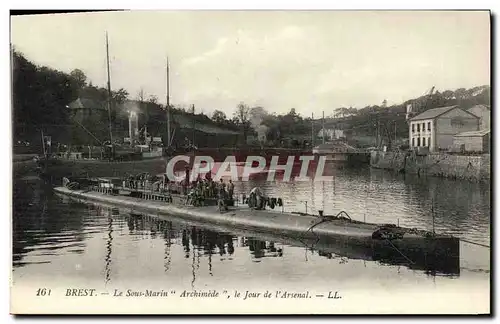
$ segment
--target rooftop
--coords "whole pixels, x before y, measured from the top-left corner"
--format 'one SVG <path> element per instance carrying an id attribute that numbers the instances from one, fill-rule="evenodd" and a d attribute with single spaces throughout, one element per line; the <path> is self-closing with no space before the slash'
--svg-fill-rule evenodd
<path id="1" fill-rule="evenodd" d="M 473 113 L 473 111 L 480 109 L 486 110 L 490 111 L 491 110 L 490 106 L 481 104 L 477 104 L 479 105 L 476 105 L 466 110 L 469 112 Z"/>
<path id="2" fill-rule="evenodd" d="M 441 107 L 427 110 L 416 116 L 412 118 L 411 117 L 411 121 L 429 119 L 433 119 L 453 109 L 459 107 L 456 105 L 453 106 Z"/>
<path id="3" fill-rule="evenodd" d="M 481 137 L 486 135 L 490 133 L 490 129 L 484 129 L 486 130 L 472 131 L 464 132 L 453 135 L 456 137 Z"/>
<path id="4" fill-rule="evenodd" d="M 77 98 L 77 99 L 68 104 L 67 107 L 70 109 L 93 109 L 106 110 L 106 108 L 99 102 L 91 99 L 85 98 Z"/>

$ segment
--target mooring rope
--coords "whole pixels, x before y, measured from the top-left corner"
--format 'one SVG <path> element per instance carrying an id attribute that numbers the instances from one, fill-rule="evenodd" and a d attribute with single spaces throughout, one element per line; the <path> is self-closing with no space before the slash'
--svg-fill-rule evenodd
<path id="1" fill-rule="evenodd" d="M 463 239 L 459 239 L 462 241 L 472 244 L 488 248 L 490 248 L 490 246 L 483 244 L 467 240 Z"/>
<path id="2" fill-rule="evenodd" d="M 316 236 L 316 241 L 310 246 L 305 242 L 303 240 L 303 236 L 301 235 L 298 239 L 299 241 L 309 248 L 314 249 L 314 247 L 320 240 L 320 238 L 318 234 L 313 231 L 313 228 L 323 223 L 332 221 L 333 219 L 334 218 L 330 218 L 324 217 L 326 218 L 322 218 L 311 225 L 307 230 L 303 232 L 303 235 L 310 231 L 310 232 Z"/>
<path id="3" fill-rule="evenodd" d="M 312 233 L 316 236 L 316 241 L 310 246 L 305 242 L 302 240 L 303 236 L 299 237 L 299 241 L 303 243 L 306 247 L 311 247 L 309 248 L 313 249 L 315 245 L 319 242 L 320 238 L 318 234 L 312 230 L 314 227 L 318 226 L 323 223 L 329 222 L 335 219 L 338 219 L 340 214 L 345 213 L 349 218 L 351 220 L 348 214 L 344 211 L 342 211 L 335 217 L 325 217 L 316 222 L 309 227 L 304 233 L 304 234 L 310 231 Z M 386 239 L 393 248 L 409 262 L 412 264 L 416 264 L 415 263 L 395 246 L 390 240 L 386 238 Z"/>
<path id="4" fill-rule="evenodd" d="M 415 262 L 414 262 L 410 259 L 397 248 L 390 240 L 386 238 L 386 239 L 397 252 L 399 253 L 407 260 L 412 264 L 415 264 Z"/>
<path id="5" fill-rule="evenodd" d="M 351 222 L 352 220 L 349 215 L 345 211 L 341 211 L 335 216 L 323 216 L 317 221 L 310 226 L 307 230 L 302 233 L 305 234 L 310 231 L 310 232 L 316 236 L 316 241 L 310 246 L 302 240 L 304 236 L 301 236 L 297 239 L 307 247 L 310 247 L 312 250 L 316 244 L 320 241 L 320 237 L 317 233 L 313 231 L 313 228 L 327 222 L 330 222 L 336 219 L 343 219 L 341 218 L 348 219 L 344 217 L 338 217 L 342 214 L 345 214 Z"/>

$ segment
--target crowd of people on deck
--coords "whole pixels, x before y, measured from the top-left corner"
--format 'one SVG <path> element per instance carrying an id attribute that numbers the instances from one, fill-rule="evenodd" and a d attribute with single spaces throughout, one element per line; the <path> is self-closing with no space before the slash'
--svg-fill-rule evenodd
<path id="1" fill-rule="evenodd" d="M 188 202 L 196 205 L 200 205 L 205 199 L 216 199 L 224 201 L 233 199 L 234 191 L 234 183 L 230 179 L 227 185 L 221 177 L 219 182 L 214 181 L 211 177 L 206 177 L 203 179 L 199 178 L 192 182 L 188 183 L 185 180 L 182 185 L 185 189 L 184 193 L 188 195 Z"/>
<path id="2" fill-rule="evenodd" d="M 187 195 L 189 203 L 200 204 L 203 200 L 208 199 L 232 200 L 234 195 L 234 183 L 230 179 L 227 184 L 221 177 L 219 182 L 213 180 L 208 172 L 203 179 L 199 176 L 195 181 L 189 181 L 189 171 L 186 169 L 186 178 L 179 183 L 169 181 L 168 176 L 165 174 L 159 176 L 146 173 L 128 176 L 124 183 L 124 187 L 139 190 L 152 190 L 153 192 L 168 193 L 175 193 Z"/>
<path id="3" fill-rule="evenodd" d="M 178 194 L 186 196 L 185 204 L 197 206 L 205 205 L 205 200 L 216 200 L 218 206 L 228 211 L 228 203 L 234 203 L 234 184 L 230 178 L 227 183 L 221 178 L 218 182 L 211 178 L 211 174 L 207 173 L 204 177 L 198 176 L 196 180 L 190 182 L 190 170 L 186 169 L 185 178 L 179 182 L 170 181 L 167 174 L 156 175 L 152 175 L 148 173 L 143 173 L 135 175 L 130 175 L 122 179 L 123 181 L 123 188 L 128 188 L 133 190 L 164 194 L 172 201 L 172 194 Z M 261 210 L 268 206 L 273 209 L 277 206 L 283 206 L 283 202 L 281 198 L 277 198 L 266 197 L 260 188 L 256 187 L 250 191 L 249 196 L 243 195 L 243 203 L 247 203 L 251 209 Z M 66 179 L 66 184 L 70 181 Z"/>

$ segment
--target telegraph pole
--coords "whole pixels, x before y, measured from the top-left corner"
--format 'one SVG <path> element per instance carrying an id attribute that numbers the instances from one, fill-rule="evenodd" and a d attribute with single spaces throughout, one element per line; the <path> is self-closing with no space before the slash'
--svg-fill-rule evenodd
<path id="1" fill-rule="evenodd" d="M 192 110 L 193 126 L 192 141 L 192 145 L 194 148 L 195 142 L 195 106 L 196 105 L 192 104 Z"/>
<path id="2" fill-rule="evenodd" d="M 323 110 L 322 117 L 322 141 L 324 145 L 325 142 L 325 125 L 324 116 L 324 112 Z"/>
<path id="3" fill-rule="evenodd" d="M 108 33 L 106 31 L 106 48 L 107 68 L 107 81 L 108 99 L 108 103 L 107 101 L 108 107 L 109 128 L 110 142 L 110 144 L 113 145 L 112 129 L 111 116 L 111 99 L 112 93 L 111 94 L 110 74 L 109 51 Z"/>
<path id="4" fill-rule="evenodd" d="M 394 141 L 396 144 L 396 137 L 397 139 L 396 135 L 397 127 L 397 123 L 398 122 L 394 121 Z"/>
<path id="5" fill-rule="evenodd" d="M 169 91 L 170 86 L 169 81 L 169 60 L 167 55 L 166 77 L 166 98 L 167 104 L 166 102 L 167 120 L 167 147 L 168 149 L 171 145 L 171 131 L 170 126 L 171 128 L 170 122 L 170 96 Z"/>
<path id="6" fill-rule="evenodd" d="M 145 144 L 147 145 L 148 143 L 148 136 L 147 127 L 149 119 L 147 103 L 145 105 L 144 98 L 144 92 L 142 88 L 141 87 L 139 94 L 140 107 L 142 111 L 143 106 L 144 108 L 145 116 L 144 135 Z"/>
<path id="7" fill-rule="evenodd" d="M 314 147 L 314 115 L 312 112 L 311 127 L 312 127 L 311 134 L 311 145 L 313 149 Z"/>
<path id="8" fill-rule="evenodd" d="M 379 148 L 381 143 L 380 142 L 380 123 L 379 116 L 377 116 L 377 144 L 377 148 Z"/>

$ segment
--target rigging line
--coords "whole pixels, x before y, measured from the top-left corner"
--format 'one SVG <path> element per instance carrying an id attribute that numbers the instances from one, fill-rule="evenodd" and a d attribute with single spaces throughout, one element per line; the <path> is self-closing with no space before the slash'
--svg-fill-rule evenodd
<path id="1" fill-rule="evenodd" d="M 311 225 L 303 234 L 304 234 L 310 231 L 310 232 L 316 236 L 316 241 L 310 246 L 307 243 L 303 241 L 303 236 L 301 236 L 297 239 L 302 243 L 307 247 L 311 247 L 309 248 L 313 249 L 316 244 L 320 241 L 320 238 L 318 234 L 313 231 L 313 228 L 323 223 L 332 221 L 334 219 L 330 218 L 325 218 L 327 217 L 323 218 Z"/>
<path id="2" fill-rule="evenodd" d="M 88 130 L 79 122 L 75 119 L 74 121 L 80 125 L 78 126 L 80 126 L 90 135 L 95 139 L 102 145 L 103 143 L 95 136 Z"/>
<path id="3" fill-rule="evenodd" d="M 313 231 L 313 229 L 323 223 L 330 222 L 336 219 L 342 219 L 338 216 L 344 214 L 348 217 L 349 221 L 352 221 L 351 217 L 345 211 L 341 211 L 335 216 L 325 216 L 321 217 L 319 221 L 317 221 L 308 228 L 304 233 L 304 234 L 310 231 L 312 233 L 316 236 L 316 242 L 309 248 L 313 249 L 316 244 L 320 241 L 320 237 L 317 233 Z M 303 236 L 299 236 L 299 241 L 305 245 L 307 247 L 309 247 L 307 243 L 306 243 L 302 240 Z M 343 218 L 347 219 L 348 218 L 342 217 Z"/>
<path id="4" fill-rule="evenodd" d="M 412 264 L 416 264 L 415 263 L 399 250 L 390 240 L 386 238 L 386 239 L 397 252 L 398 252 L 407 260 Z"/>

